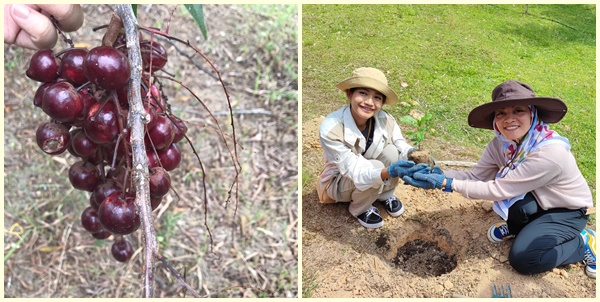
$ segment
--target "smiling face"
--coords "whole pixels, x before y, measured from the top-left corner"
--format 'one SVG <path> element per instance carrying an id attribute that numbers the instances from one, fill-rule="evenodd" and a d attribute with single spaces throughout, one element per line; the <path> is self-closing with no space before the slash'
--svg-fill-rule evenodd
<path id="1" fill-rule="evenodd" d="M 360 127 L 366 124 L 367 120 L 378 113 L 384 103 L 385 97 L 383 94 L 376 90 L 368 88 L 356 88 L 354 89 L 350 89 L 346 91 L 347 96 L 350 101 L 351 109 L 351 113 L 356 123 Z"/>
<path id="2" fill-rule="evenodd" d="M 495 125 L 500 132 L 506 139 L 518 142 L 524 137 L 530 128 L 531 124 L 531 111 L 528 106 L 512 106 L 495 110 Z"/>

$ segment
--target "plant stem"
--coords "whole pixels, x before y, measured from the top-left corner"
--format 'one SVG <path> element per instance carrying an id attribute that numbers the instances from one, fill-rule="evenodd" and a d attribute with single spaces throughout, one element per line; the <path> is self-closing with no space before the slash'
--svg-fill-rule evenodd
<path id="1" fill-rule="evenodd" d="M 116 10 L 122 21 L 126 34 L 126 42 L 128 50 L 128 56 L 131 66 L 131 73 L 128 94 L 130 108 L 128 121 L 131 129 L 131 139 L 133 162 L 133 177 L 136 194 L 135 202 L 140 216 L 143 235 L 144 250 L 143 255 L 143 285 L 142 296 L 146 298 L 150 298 L 154 297 L 154 278 L 155 260 L 154 255 L 158 250 L 153 223 L 153 218 L 150 205 L 149 190 L 149 178 L 148 161 L 145 150 L 144 139 L 144 126 L 146 113 L 143 107 L 140 91 L 142 63 L 139 45 L 139 40 L 137 20 L 130 4 L 118 4 Z"/>

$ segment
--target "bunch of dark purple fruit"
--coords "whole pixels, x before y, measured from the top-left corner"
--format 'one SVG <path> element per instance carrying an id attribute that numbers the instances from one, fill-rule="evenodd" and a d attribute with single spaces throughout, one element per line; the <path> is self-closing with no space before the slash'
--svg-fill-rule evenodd
<path id="1" fill-rule="evenodd" d="M 130 66 L 122 36 L 111 46 L 100 46 L 90 49 L 72 48 L 56 53 L 50 49 L 39 50 L 32 56 L 26 75 L 33 80 L 42 82 L 35 94 L 33 103 L 49 116 L 50 120 L 38 127 L 36 134 L 36 143 L 46 154 L 55 155 L 67 151 L 80 160 L 70 166 L 68 176 L 73 188 L 90 192 L 89 206 L 81 214 L 81 224 L 94 238 L 105 239 L 114 234 L 114 240 L 111 250 L 114 259 L 123 262 L 129 260 L 133 253 L 132 245 L 124 236 L 137 230 L 140 225 L 139 212 L 135 204 L 135 191 L 131 178 L 131 168 L 132 162 L 130 136 L 127 120 L 129 107 L 128 93 Z M 168 172 L 176 168 L 182 157 L 176 144 L 184 138 L 187 128 L 184 123 L 170 112 L 166 99 L 155 83 L 150 83 L 153 73 L 163 68 L 167 62 L 167 53 L 163 46 L 154 41 L 140 40 L 140 46 L 144 71 L 140 88 L 145 110 L 149 119 L 145 127 L 145 145 L 149 164 L 151 209 L 156 209 L 170 189 L 171 180 Z"/>

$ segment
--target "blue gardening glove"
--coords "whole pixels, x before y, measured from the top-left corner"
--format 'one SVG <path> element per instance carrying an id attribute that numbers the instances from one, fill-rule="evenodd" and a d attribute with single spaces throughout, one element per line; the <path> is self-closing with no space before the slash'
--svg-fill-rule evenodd
<path id="1" fill-rule="evenodd" d="M 401 177 L 408 174 L 408 170 L 416 165 L 413 161 L 399 160 L 388 167 L 388 174 L 393 178 L 397 177 Z"/>
<path id="2" fill-rule="evenodd" d="M 438 174 L 442 175 L 443 173 L 443 172 L 439 166 L 434 166 L 432 170 L 431 169 L 431 174 Z"/>
<path id="3" fill-rule="evenodd" d="M 417 164 L 413 167 L 408 170 L 408 174 L 407 174 L 403 176 L 407 176 L 412 177 L 414 173 L 418 173 L 429 174 L 430 172 L 430 166 L 425 163 L 419 163 L 421 164 Z"/>
<path id="4" fill-rule="evenodd" d="M 407 161 L 401 160 L 393 164 L 388 167 L 388 172 L 391 177 L 398 177 L 402 178 L 404 176 L 411 176 L 417 172 L 428 173 L 430 167 L 426 164 L 419 164 L 415 165 L 413 161 Z"/>
<path id="5" fill-rule="evenodd" d="M 427 189 L 432 189 L 436 188 L 441 189 L 443 182 L 446 177 L 442 174 L 429 174 L 418 172 L 414 173 L 412 177 L 408 177 L 406 176 L 402 178 L 404 182 L 417 187 Z"/>

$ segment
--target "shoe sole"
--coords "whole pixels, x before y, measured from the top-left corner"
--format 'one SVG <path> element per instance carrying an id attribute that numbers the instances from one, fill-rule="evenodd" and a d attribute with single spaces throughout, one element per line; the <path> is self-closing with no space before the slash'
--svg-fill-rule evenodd
<path id="1" fill-rule="evenodd" d="M 386 210 L 390 216 L 391 215 L 393 217 L 397 217 L 404 213 L 405 209 L 406 208 L 402 207 L 397 211 L 395 212 L 391 212 Z"/>
<path id="2" fill-rule="evenodd" d="M 595 270 L 590 269 L 590 267 L 586 265 L 585 272 L 588 277 L 595 279 L 596 277 L 596 270 L 594 269 Z M 594 239 L 593 240 L 594 244 L 595 238 L 595 231 L 594 231 L 590 229 L 585 229 L 587 232 L 591 234 Z M 587 245 L 587 241 L 585 244 Z"/>
<path id="3" fill-rule="evenodd" d="M 591 278 L 596 279 L 596 271 L 594 270 L 592 271 L 587 265 L 585 271 L 587 276 Z"/>
<path id="4" fill-rule="evenodd" d="M 496 224 L 493 225 L 493 226 L 489 228 L 487 234 L 487 238 L 488 238 L 490 242 L 495 243 L 500 243 L 504 241 L 505 240 L 499 240 L 493 236 L 493 231 L 495 228 Z"/>
<path id="5" fill-rule="evenodd" d="M 381 228 L 383 225 L 383 221 L 380 222 L 375 224 L 368 224 L 359 219 L 357 219 L 361 225 L 365 227 L 365 228 L 372 229 Z"/>

